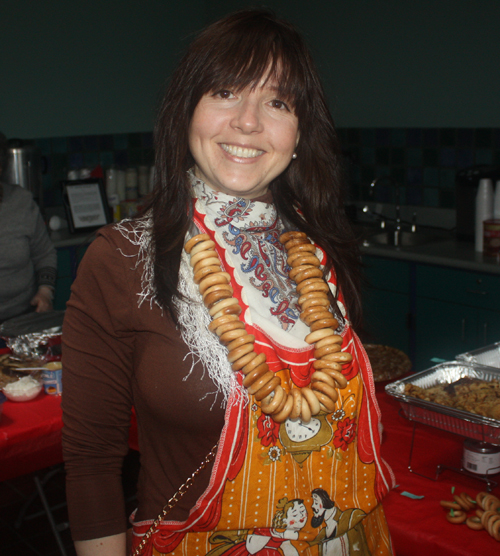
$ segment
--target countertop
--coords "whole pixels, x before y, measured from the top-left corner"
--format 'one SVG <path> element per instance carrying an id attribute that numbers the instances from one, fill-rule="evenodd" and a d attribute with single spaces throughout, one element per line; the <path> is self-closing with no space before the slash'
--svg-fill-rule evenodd
<path id="1" fill-rule="evenodd" d="M 95 237 L 95 232 L 77 233 L 73 234 L 67 229 L 63 229 L 54 231 L 49 231 L 49 236 L 53 243 L 56 248 L 60 248 L 77 247 L 89 244 Z"/>
<path id="2" fill-rule="evenodd" d="M 396 247 L 371 243 L 369 238 L 381 230 L 372 227 L 360 226 L 356 228 L 361 237 L 360 247 L 362 254 L 427 264 L 445 266 L 458 269 L 496 274 L 500 275 L 500 258 L 485 256 L 481 253 L 475 251 L 473 243 L 457 241 L 453 233 L 441 230 L 435 230 L 437 238 L 431 242 L 422 245 L 409 247 Z"/>
<path id="3" fill-rule="evenodd" d="M 356 227 L 360 240 L 360 249 L 362 254 L 419 263 L 443 266 L 470 271 L 483 272 L 500 275 L 500 258 L 488 257 L 474 250 L 474 243 L 457 241 L 452 232 L 440 230 L 433 230 L 437 237 L 432 242 L 417 246 L 407 247 L 397 247 L 372 243 L 370 239 L 375 234 L 381 232 L 378 228 L 361 224 Z M 95 232 L 71 234 L 68 229 L 50 231 L 50 237 L 56 248 L 78 247 L 89 243 L 95 238 Z"/>

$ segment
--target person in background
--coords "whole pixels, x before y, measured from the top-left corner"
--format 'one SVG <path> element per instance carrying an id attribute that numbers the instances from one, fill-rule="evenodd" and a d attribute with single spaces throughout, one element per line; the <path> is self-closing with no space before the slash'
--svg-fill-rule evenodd
<path id="1" fill-rule="evenodd" d="M 1 177 L 7 161 L 7 141 L 5 136 L 0 132 L 0 322 L 32 311 L 41 312 L 51 311 L 56 279 L 57 257 L 55 248 L 50 239 L 39 209 L 30 192 L 20 186 L 3 183 Z"/>
<path id="2" fill-rule="evenodd" d="M 357 556 L 389 556 L 393 552 L 381 501 L 394 483 L 392 472 L 380 456 L 380 418 L 369 360 L 353 328 L 360 315 L 359 251 L 344 210 L 340 147 L 318 75 L 305 42 L 293 26 L 266 10 L 254 9 L 231 14 L 204 29 L 193 42 L 173 75 L 161 106 L 155 134 L 155 188 L 142 216 L 100 229 L 81 262 L 67 307 L 63 329 L 63 449 L 67 476 L 66 489 L 71 530 L 78 556 L 125 556 L 127 526 L 121 479 L 122 464 L 127 451 L 132 408 L 137 417 L 140 464 L 136 511 L 133 515 L 132 547 L 146 556 L 246 554 L 319 556 L 321 526 L 306 519 L 315 489 L 324 489 L 341 510 L 358 509 L 367 545 L 351 547 Z M 283 520 L 272 519 L 283 500 L 294 501 Z M 181 492 L 186 493 L 177 503 L 167 504 Z"/>

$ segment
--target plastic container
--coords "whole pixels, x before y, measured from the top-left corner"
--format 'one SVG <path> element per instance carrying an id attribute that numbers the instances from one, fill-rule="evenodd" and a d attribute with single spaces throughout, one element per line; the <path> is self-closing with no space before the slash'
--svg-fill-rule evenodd
<path id="1" fill-rule="evenodd" d="M 42 374 L 43 385 L 46 394 L 51 395 L 62 395 L 62 366 L 60 362 L 52 362 L 46 364 Z"/>

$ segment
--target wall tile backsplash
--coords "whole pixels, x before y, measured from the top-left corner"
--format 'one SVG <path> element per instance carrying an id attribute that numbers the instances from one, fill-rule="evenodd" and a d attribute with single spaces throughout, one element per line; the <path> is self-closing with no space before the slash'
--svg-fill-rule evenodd
<path id="1" fill-rule="evenodd" d="M 458 170 L 477 164 L 500 165 L 500 129 L 478 128 L 431 128 L 375 128 L 341 128 L 339 133 L 346 164 L 346 170 L 350 186 L 350 201 L 364 201 L 373 200 L 386 203 L 395 203 L 395 187 L 388 181 L 384 181 L 377 185 L 373 198 L 369 197 L 369 185 L 375 178 L 385 176 L 390 177 L 400 185 L 401 204 L 442 208 L 455 208 L 455 175 Z"/>
<path id="2" fill-rule="evenodd" d="M 369 184 L 377 177 L 388 176 L 400 185 L 401 204 L 442 208 L 455 208 L 455 177 L 457 170 L 476 164 L 500 165 L 500 129 L 486 128 L 407 128 L 342 128 L 338 130 L 345 158 L 346 172 L 349 181 L 350 201 L 369 201 Z M 153 164 L 154 157 L 152 132 L 52 138 L 34 140 L 47 160 L 47 171 L 44 177 L 45 206 L 57 206 L 61 204 L 60 181 L 66 179 L 69 170 L 101 165 L 104 170 L 113 166 L 122 167 Z M 395 188 L 388 180 L 378 184 L 372 200 L 387 203 L 395 203 Z"/>
<path id="3" fill-rule="evenodd" d="M 47 162 L 47 172 L 43 175 L 44 203 L 46 207 L 61 206 L 62 202 L 60 182 L 67 179 L 68 171 L 101 166 L 105 170 L 112 167 L 123 168 L 131 166 L 152 165 L 154 161 L 153 138 L 152 131 L 143 133 L 133 133 L 87 136 L 65 137 L 38 139 L 34 141 L 41 151 Z"/>

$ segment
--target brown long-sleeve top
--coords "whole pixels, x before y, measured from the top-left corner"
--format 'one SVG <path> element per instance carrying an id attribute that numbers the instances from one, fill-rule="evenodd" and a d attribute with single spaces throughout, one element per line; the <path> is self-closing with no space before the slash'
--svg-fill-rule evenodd
<path id="1" fill-rule="evenodd" d="M 98 538 L 126 531 L 126 520 L 121 481 L 121 466 L 128 449 L 127 443 L 132 405 L 137 413 L 141 465 L 138 487 L 138 520 L 154 519 L 167 501 L 199 466 L 218 439 L 223 425 L 224 411 L 219 398 L 206 394 L 215 390 L 214 384 L 198 362 L 187 379 L 192 361 L 187 348 L 171 319 L 153 302 L 146 301 L 138 307 L 139 295 L 142 290 L 143 263 L 138 261 L 138 248 L 112 226 L 102 230 L 89 248 L 79 268 L 65 316 L 63 332 L 63 448 L 67 474 L 67 495 L 72 535 L 75 540 Z M 169 519 L 183 520 L 208 483 L 210 466 L 198 478 L 179 505 L 170 513 Z"/>

